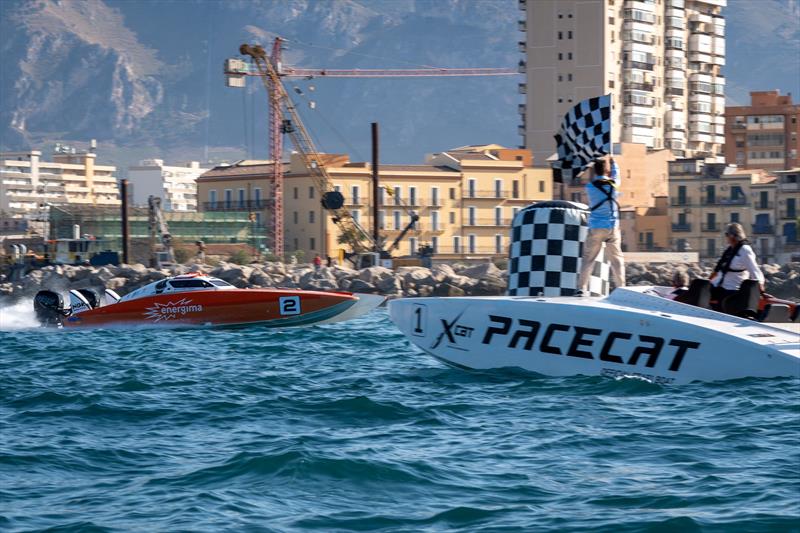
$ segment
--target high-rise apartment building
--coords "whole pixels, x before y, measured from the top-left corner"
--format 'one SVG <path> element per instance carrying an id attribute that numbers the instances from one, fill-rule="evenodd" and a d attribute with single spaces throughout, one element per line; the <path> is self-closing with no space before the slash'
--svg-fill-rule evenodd
<path id="1" fill-rule="evenodd" d="M 800 112 L 800 104 L 793 104 L 791 95 L 780 95 L 779 90 L 750 92 L 751 104 L 747 106 L 733 106 L 726 108 L 726 139 L 725 152 L 726 162 L 740 167 L 773 170 L 788 170 L 800 166 L 800 123 L 798 119 Z"/>
<path id="2" fill-rule="evenodd" d="M 721 156 L 724 141 L 725 81 L 720 69 L 725 64 L 725 21 L 721 13 L 728 0 L 518 0 L 525 17 L 519 26 L 526 36 L 518 45 L 525 57 L 519 67 L 526 77 L 525 83 L 520 84 L 520 92 L 526 95 L 526 103 L 520 106 L 522 145 L 532 150 L 536 161 L 543 161 L 555 151 L 554 136 L 565 113 L 580 100 L 608 93 L 613 95 L 613 142 L 641 143 L 652 149 L 669 148 L 679 157 Z"/>
<path id="3" fill-rule="evenodd" d="M 149 159 L 141 161 L 138 165 L 129 167 L 128 178 L 132 186 L 134 203 L 138 205 L 147 205 L 149 196 L 155 196 L 163 199 L 163 206 L 165 210 L 184 211 L 197 211 L 196 179 L 209 169 L 200 167 L 198 162 L 192 161 L 182 165 L 165 165 L 162 159 Z"/>

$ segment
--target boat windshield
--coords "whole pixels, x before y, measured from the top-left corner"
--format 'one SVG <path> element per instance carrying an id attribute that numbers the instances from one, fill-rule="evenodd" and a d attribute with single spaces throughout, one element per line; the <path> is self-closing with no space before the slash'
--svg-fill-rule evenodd
<path id="1" fill-rule="evenodd" d="M 218 287 L 232 287 L 234 286 L 222 280 L 214 278 L 215 279 L 210 279 L 210 283 Z"/>
<path id="2" fill-rule="evenodd" d="M 170 281 L 171 286 L 174 288 L 192 288 L 209 287 L 213 287 L 213 285 L 207 281 L 198 279 L 194 279 L 182 280 L 175 279 Z"/>

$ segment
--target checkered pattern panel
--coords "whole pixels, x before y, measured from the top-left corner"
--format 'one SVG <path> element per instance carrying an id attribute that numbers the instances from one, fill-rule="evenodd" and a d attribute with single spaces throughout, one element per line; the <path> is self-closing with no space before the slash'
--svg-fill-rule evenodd
<path id="1" fill-rule="evenodd" d="M 560 201 L 549 201 L 534 204 L 520 211 L 513 220 L 512 227 L 509 267 L 509 279 L 508 294 L 512 296 L 564 296 L 573 295 L 577 288 L 584 242 L 588 234 L 587 219 L 588 207 L 579 203 Z M 608 295 L 610 270 L 601 254 L 596 262 L 589 289 L 593 295 Z"/>
<path id="2" fill-rule="evenodd" d="M 574 180 L 593 160 L 610 153 L 611 111 L 611 94 L 582 100 L 564 116 L 559 131 L 555 136 L 557 147 L 558 160 L 553 163 L 555 181 Z"/>

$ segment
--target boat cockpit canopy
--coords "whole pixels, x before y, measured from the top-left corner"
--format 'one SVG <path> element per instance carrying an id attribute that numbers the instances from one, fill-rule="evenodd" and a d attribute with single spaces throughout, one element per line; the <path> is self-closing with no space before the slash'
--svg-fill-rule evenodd
<path id="1" fill-rule="evenodd" d="M 188 275 L 171 277 L 151 283 L 132 292 L 122 297 L 119 301 L 128 301 L 147 296 L 194 291 L 199 290 L 226 290 L 235 288 L 234 286 L 218 278 L 207 276 L 194 276 Z"/>

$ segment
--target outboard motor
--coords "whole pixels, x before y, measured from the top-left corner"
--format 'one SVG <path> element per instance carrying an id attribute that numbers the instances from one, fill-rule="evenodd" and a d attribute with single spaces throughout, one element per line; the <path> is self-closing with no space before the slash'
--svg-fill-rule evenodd
<path id="1" fill-rule="evenodd" d="M 76 289 L 87 301 L 92 309 L 99 307 L 101 302 L 100 297 L 96 291 L 92 289 L 88 288 Z"/>
<path id="2" fill-rule="evenodd" d="M 583 244 L 588 234 L 587 217 L 590 211 L 586 205 L 575 202 L 553 200 L 534 203 L 518 212 L 512 223 L 509 269 L 508 296 L 571 296 L 578 290 L 578 278 L 582 263 Z M 610 265 L 604 260 L 604 254 L 602 250 L 595 261 L 589 283 L 589 291 L 592 296 L 605 296 L 609 294 Z"/>
<path id="3" fill-rule="evenodd" d="M 90 310 L 93 308 L 91 304 L 87 298 L 83 295 L 81 291 L 86 289 L 76 290 L 78 289 L 74 289 L 69 291 L 70 303 L 71 314 L 73 315 L 85 311 Z"/>
<path id="4" fill-rule="evenodd" d="M 71 309 L 66 307 L 63 295 L 57 292 L 48 290 L 41 290 L 36 295 L 34 299 L 34 309 L 37 320 L 45 327 L 61 327 L 63 319 L 71 314 Z"/>

